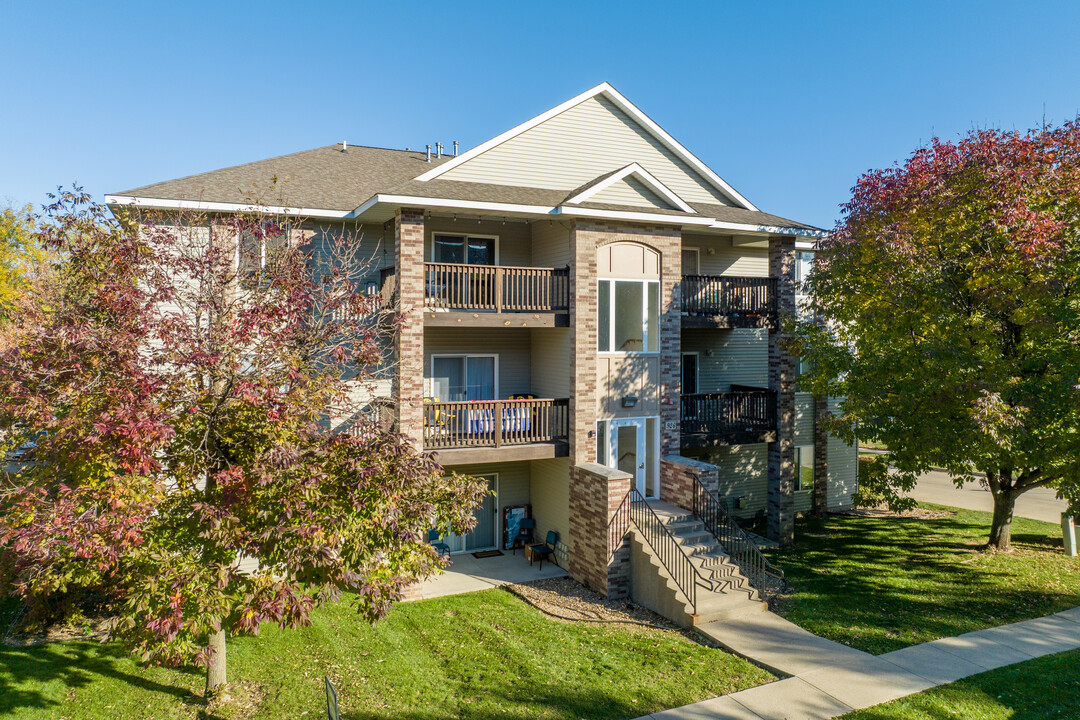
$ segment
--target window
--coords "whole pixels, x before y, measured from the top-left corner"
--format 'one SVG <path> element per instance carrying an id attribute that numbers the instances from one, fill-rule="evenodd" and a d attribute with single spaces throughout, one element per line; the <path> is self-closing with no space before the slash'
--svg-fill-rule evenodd
<path id="1" fill-rule="evenodd" d="M 497 394 L 497 355 L 458 355 L 456 356 L 432 356 L 431 393 L 439 402 L 458 402 L 478 400 L 494 400 Z"/>
<path id="2" fill-rule="evenodd" d="M 433 239 L 433 262 L 481 265 L 495 265 L 495 254 L 496 238 L 460 235 L 434 234 Z"/>
<path id="3" fill-rule="evenodd" d="M 289 222 L 278 223 L 273 221 L 268 221 L 256 227 L 242 231 L 237 247 L 237 267 L 240 274 L 249 275 L 265 267 L 268 261 L 272 260 L 275 253 L 288 246 L 291 227 Z"/>
<path id="4" fill-rule="evenodd" d="M 698 394 L 698 352 L 684 352 L 681 358 L 682 362 L 681 367 L 681 394 Z"/>
<path id="5" fill-rule="evenodd" d="M 683 248 L 681 253 L 682 271 L 682 275 L 696 275 L 700 273 L 699 262 L 699 256 L 700 252 L 698 248 Z"/>
<path id="6" fill-rule="evenodd" d="M 603 352 L 659 352 L 659 283 L 655 281 L 599 280 L 598 285 L 598 351 Z"/>
<path id="7" fill-rule="evenodd" d="M 795 447 L 795 491 L 810 490 L 813 488 L 814 480 L 814 445 L 807 445 Z"/>

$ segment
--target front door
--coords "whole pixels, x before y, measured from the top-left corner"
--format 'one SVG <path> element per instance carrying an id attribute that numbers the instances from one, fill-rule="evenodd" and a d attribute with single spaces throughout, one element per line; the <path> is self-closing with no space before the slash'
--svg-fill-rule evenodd
<path id="1" fill-rule="evenodd" d="M 497 504 L 497 475 L 481 475 L 480 478 L 487 480 L 488 493 L 484 495 L 480 506 L 475 509 L 474 513 L 477 523 L 473 530 L 463 535 L 457 535 L 449 531 L 444 540 L 449 545 L 451 553 L 471 552 L 496 548 L 498 543 Z"/>
<path id="2" fill-rule="evenodd" d="M 645 419 L 633 418 L 635 419 L 613 419 L 608 422 L 609 434 L 607 445 L 609 452 L 607 465 L 630 474 L 634 479 L 634 487 L 643 495 L 648 496 L 646 488 L 646 474 L 647 464 Z"/>

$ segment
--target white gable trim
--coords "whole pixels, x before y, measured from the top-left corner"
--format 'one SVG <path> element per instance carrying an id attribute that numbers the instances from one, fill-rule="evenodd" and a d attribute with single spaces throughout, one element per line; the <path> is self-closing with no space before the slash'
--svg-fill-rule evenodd
<path id="1" fill-rule="evenodd" d="M 509 130 L 439 166 L 417 177 L 419 181 L 431 180 L 494 147 L 593 97 L 604 95 L 628 115 L 644 127 L 659 141 L 712 184 L 715 188 L 745 209 L 757 211 L 756 207 L 697 158 L 609 84 L 605 82 Z"/>
<path id="2" fill-rule="evenodd" d="M 602 181 L 566 201 L 567 204 L 578 204 L 587 200 L 598 193 L 631 175 L 636 177 L 654 192 L 663 198 L 683 212 L 696 214 L 695 210 L 675 193 L 637 163 L 635 162 L 617 171 Z"/>
<path id="3" fill-rule="evenodd" d="M 285 206 L 272 206 L 247 203 L 235 203 L 149 198 L 130 196 L 106 195 L 105 200 L 106 205 L 126 205 L 160 209 L 179 209 L 218 212 L 256 212 L 317 218 L 345 219 L 352 215 L 352 211 L 345 211 Z"/>

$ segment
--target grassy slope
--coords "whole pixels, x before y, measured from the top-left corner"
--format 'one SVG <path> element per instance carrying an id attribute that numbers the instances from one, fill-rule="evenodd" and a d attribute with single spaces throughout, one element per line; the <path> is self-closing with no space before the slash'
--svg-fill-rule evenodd
<path id="1" fill-rule="evenodd" d="M 1023 519 L 1014 520 L 1012 553 L 984 552 L 991 514 L 959 509 L 942 518 L 931 520 L 861 518 L 837 516 L 799 521 L 795 546 L 775 554 L 795 591 L 782 610 L 783 616 L 812 632 L 878 654 L 914 644 L 1043 615 L 1080 605 L 1080 560 L 1062 555 L 1060 528 L 1053 524 Z"/>
<path id="2" fill-rule="evenodd" d="M 772 676 L 738 658 L 700 646 L 673 631 L 554 622 L 506 591 L 493 591 L 400 605 L 374 629 L 358 620 L 345 602 L 318 612 L 313 626 L 292 632 L 266 627 L 260 637 L 230 640 L 228 661 L 230 681 L 258 682 L 266 696 L 255 718 L 298 718 L 306 711 L 314 718 L 325 712 L 322 677 L 328 674 L 337 686 L 344 718 L 629 718 L 767 682 Z M 199 672 L 140 668 L 114 646 L 80 642 L 26 649 L 0 648 L 0 717 L 37 718 L 190 718 L 196 714 L 203 681 Z"/>
<path id="3" fill-rule="evenodd" d="M 962 718 L 966 720 L 1063 720 L 1080 717 L 1080 650 L 1040 658 L 991 671 L 881 705 L 844 715 L 843 720 L 939 720 L 943 718 Z"/>

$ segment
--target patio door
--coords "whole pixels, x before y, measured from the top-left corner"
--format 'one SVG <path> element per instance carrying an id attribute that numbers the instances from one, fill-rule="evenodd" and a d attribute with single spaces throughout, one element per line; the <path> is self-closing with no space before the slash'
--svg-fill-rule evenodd
<path id="1" fill-rule="evenodd" d="M 487 481 L 487 488 L 489 492 L 484 496 L 480 506 L 475 509 L 474 513 L 477 523 L 473 530 L 463 536 L 448 532 L 444 540 L 449 545 L 451 553 L 471 552 L 498 548 L 497 500 L 497 474 L 476 476 Z"/>
<path id="2" fill-rule="evenodd" d="M 464 355 L 444 356 L 432 355 L 432 395 L 442 402 L 457 402 L 495 399 L 497 382 L 497 355 Z"/>
<path id="3" fill-rule="evenodd" d="M 618 469 L 631 475 L 633 479 L 633 485 L 644 497 L 653 498 L 658 497 L 658 418 L 627 418 L 625 419 L 613 419 L 600 423 L 606 425 L 606 442 L 600 444 L 607 454 L 605 465 Z"/>

